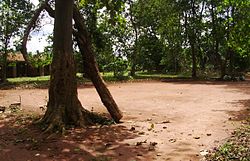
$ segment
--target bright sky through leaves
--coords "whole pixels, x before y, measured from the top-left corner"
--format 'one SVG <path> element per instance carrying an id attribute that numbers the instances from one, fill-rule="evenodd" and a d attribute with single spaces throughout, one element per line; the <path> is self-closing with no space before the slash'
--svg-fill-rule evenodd
<path id="1" fill-rule="evenodd" d="M 51 20 L 52 19 L 46 18 L 45 19 L 41 21 L 42 25 L 41 31 L 37 32 L 31 32 L 31 36 L 32 36 L 31 40 L 27 42 L 27 48 L 28 52 L 30 52 L 35 53 L 38 49 L 41 53 L 44 49 L 44 47 L 48 45 L 47 39 L 46 41 L 48 35 L 52 33 L 53 29 L 53 25 L 51 24 L 49 24 Z M 38 0 L 31 0 L 32 3 L 36 6 L 38 6 L 39 2 Z"/>

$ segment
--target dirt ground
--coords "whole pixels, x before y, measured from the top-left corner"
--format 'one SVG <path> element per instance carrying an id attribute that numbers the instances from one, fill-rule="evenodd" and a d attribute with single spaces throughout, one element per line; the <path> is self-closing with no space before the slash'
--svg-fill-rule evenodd
<path id="1" fill-rule="evenodd" d="M 95 126 L 82 129 L 75 129 L 69 130 L 62 136 L 42 134 L 37 128 L 21 116 L 16 119 L 4 113 L 0 113 L 0 160 L 9 161 L 25 161 L 29 160 L 40 161 L 50 161 L 54 160 L 63 161 L 75 161 L 79 160 L 90 161 L 107 161 L 111 160 L 120 161 L 149 161 L 153 160 L 162 161 L 168 160 L 175 161 L 200 160 L 206 152 L 222 143 L 226 138 L 230 136 L 231 132 L 240 125 L 240 121 L 249 113 L 250 97 L 250 81 L 238 82 L 181 81 L 174 82 L 174 81 L 151 81 L 147 82 L 121 83 L 111 84 L 107 85 L 120 108 L 124 113 L 123 123 L 109 126 Z M 22 112 L 43 114 L 43 111 L 39 107 L 46 104 L 47 96 L 47 89 L 18 89 L 14 90 L 0 90 L 0 105 L 8 106 L 12 103 L 19 101 L 19 94 L 21 97 L 21 102 Z M 102 104 L 95 90 L 92 86 L 83 86 L 78 89 L 79 98 L 85 108 L 98 112 L 106 112 L 105 108 Z"/>

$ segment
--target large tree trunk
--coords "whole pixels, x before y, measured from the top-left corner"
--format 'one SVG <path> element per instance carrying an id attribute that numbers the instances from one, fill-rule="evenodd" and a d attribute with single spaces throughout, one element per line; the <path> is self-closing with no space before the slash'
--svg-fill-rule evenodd
<path id="1" fill-rule="evenodd" d="M 76 39 L 80 50 L 82 54 L 85 69 L 86 73 L 93 83 L 104 105 L 105 105 L 111 116 L 115 121 L 115 122 L 119 122 L 122 117 L 123 117 L 122 113 L 119 109 L 110 92 L 106 86 L 100 74 L 96 60 L 94 54 L 88 33 L 82 17 L 76 6 L 74 8 L 74 19 L 76 24 L 75 26 L 77 30 L 77 32 L 75 32 Z"/>
<path id="2" fill-rule="evenodd" d="M 72 27 L 73 5 L 73 0 L 56 0 L 56 2 L 54 32 L 53 60 L 52 63 L 51 77 L 49 91 L 49 101 L 47 105 L 47 110 L 41 122 L 47 125 L 47 130 L 52 130 L 56 128 L 61 129 L 66 125 L 72 124 L 78 126 L 83 126 L 88 123 L 88 119 L 84 115 L 84 110 L 77 96 L 77 87 L 75 67 L 72 48 Z"/>
<path id="3" fill-rule="evenodd" d="M 112 118 L 118 123 L 123 116 L 112 96 L 105 84 L 100 74 L 97 63 L 95 58 L 94 53 L 88 32 L 86 27 L 84 23 L 84 20 L 82 16 L 76 6 L 74 6 L 74 12 L 73 16 L 75 23 L 75 28 L 78 30 L 74 32 L 74 35 L 78 44 L 81 54 L 82 54 L 83 62 L 84 69 L 86 73 L 88 78 L 90 78 L 94 85 L 103 103 L 109 112 Z M 51 17 L 55 17 L 54 12 L 52 8 L 48 5 L 46 5 L 46 10 Z"/>

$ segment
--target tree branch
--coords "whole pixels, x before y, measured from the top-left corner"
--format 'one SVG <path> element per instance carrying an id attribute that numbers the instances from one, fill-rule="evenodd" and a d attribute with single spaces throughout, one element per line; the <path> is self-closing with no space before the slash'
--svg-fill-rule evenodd
<path id="1" fill-rule="evenodd" d="M 25 29 L 21 48 L 21 53 L 22 53 L 25 60 L 30 66 L 32 66 L 30 62 L 29 61 L 28 56 L 27 49 L 26 45 L 27 46 L 28 37 L 30 33 L 32 28 L 34 27 L 37 20 L 40 15 L 41 11 L 45 9 L 46 5 L 47 4 L 49 0 L 46 0 L 42 3 L 41 3 L 40 7 L 35 11 L 34 15 L 27 26 L 27 28 Z"/>
<path id="2" fill-rule="evenodd" d="M 45 9 L 49 15 L 50 16 L 53 18 L 55 18 L 55 12 L 48 3 L 46 3 L 45 8 Z"/>

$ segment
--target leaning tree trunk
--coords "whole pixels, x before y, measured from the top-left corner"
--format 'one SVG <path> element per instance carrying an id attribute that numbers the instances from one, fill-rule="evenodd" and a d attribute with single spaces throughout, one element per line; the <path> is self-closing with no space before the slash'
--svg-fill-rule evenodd
<path id="1" fill-rule="evenodd" d="M 84 116 L 84 110 L 77 96 L 77 87 L 75 67 L 72 48 L 72 32 L 73 0 L 56 0 L 55 15 L 54 34 L 53 57 L 51 75 L 50 85 L 49 90 L 49 101 L 47 106 L 47 110 L 41 122 L 47 125 L 47 130 L 51 130 L 56 128 L 61 129 L 66 125 L 70 124 L 78 126 L 84 126 L 88 121 L 87 117 Z"/>
<path id="2" fill-rule="evenodd" d="M 74 10 L 74 16 L 75 26 L 77 30 L 74 34 L 76 38 L 79 48 L 82 54 L 84 64 L 86 72 L 86 73 L 93 83 L 104 105 L 105 105 L 111 116 L 115 121 L 115 122 L 119 122 L 122 117 L 123 117 L 122 113 L 119 109 L 110 92 L 106 86 L 100 74 L 96 60 L 94 54 L 88 33 L 88 32 L 84 23 L 84 21 L 79 11 L 75 5 Z"/>

